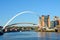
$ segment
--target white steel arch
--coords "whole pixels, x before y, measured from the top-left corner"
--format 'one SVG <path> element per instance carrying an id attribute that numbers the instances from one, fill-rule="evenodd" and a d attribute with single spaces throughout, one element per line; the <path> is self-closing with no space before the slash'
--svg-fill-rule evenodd
<path id="1" fill-rule="evenodd" d="M 35 13 L 31 11 L 24 11 L 22 12 L 21 12 L 12 17 L 3 27 L 3 29 L 13 20 L 18 16 L 23 14 L 26 13 Z"/>

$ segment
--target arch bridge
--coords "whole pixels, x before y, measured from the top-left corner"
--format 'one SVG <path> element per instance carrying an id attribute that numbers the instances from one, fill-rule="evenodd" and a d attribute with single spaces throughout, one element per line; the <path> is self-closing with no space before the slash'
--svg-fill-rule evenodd
<path id="1" fill-rule="evenodd" d="M 38 26 L 37 24 L 34 23 L 31 23 L 31 22 L 20 22 L 20 23 L 14 23 L 14 24 L 7 25 L 9 27 L 10 26 L 21 24 L 22 26 L 21 27 L 25 26 L 24 27 L 28 27 L 25 25 L 24 24 L 27 24 L 29 27 L 35 27 Z M 23 25 L 22 24 L 23 24 Z M 19 26 L 20 26 L 20 25 Z"/>

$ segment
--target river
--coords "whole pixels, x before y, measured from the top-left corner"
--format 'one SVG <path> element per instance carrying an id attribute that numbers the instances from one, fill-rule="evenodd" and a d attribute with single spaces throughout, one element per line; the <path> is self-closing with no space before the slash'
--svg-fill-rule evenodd
<path id="1" fill-rule="evenodd" d="M 12 32 L 8 33 L 3 34 L 5 35 L 0 36 L 0 40 L 60 40 L 60 33 L 54 32 Z"/>

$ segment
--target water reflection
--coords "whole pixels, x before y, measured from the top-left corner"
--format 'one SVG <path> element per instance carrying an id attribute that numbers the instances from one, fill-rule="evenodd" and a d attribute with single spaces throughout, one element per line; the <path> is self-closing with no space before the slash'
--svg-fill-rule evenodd
<path id="1" fill-rule="evenodd" d="M 60 40 L 60 33 L 52 32 L 38 32 L 39 39 L 44 40 Z"/>
<path id="2" fill-rule="evenodd" d="M 11 33 L 6 33 L 3 35 L 3 39 L 6 40 L 38 40 L 38 37 L 36 32 L 15 32 Z"/>
<path id="3" fill-rule="evenodd" d="M 2 36 L 0 36 L 0 40 L 60 40 L 60 33 L 52 32 L 12 32 L 10 33 L 6 33 Z"/>

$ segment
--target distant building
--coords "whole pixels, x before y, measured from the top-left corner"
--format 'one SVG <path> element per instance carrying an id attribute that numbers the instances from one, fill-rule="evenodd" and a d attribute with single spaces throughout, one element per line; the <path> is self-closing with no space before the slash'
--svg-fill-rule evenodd
<path id="1" fill-rule="evenodd" d="M 49 22 L 52 24 L 50 25 L 52 29 L 53 27 L 54 29 L 54 21 Z"/>
<path id="2" fill-rule="evenodd" d="M 48 15 L 46 16 L 44 16 L 44 22 L 47 27 L 50 27 L 50 16 Z"/>
<path id="3" fill-rule="evenodd" d="M 50 17 L 51 16 L 47 15 L 48 16 L 42 15 L 42 17 L 40 17 L 40 23 L 42 27 L 46 27 L 44 26 L 50 27 Z"/>
<path id="4" fill-rule="evenodd" d="M 54 21 L 54 27 L 58 26 L 57 25 L 57 21 Z"/>
<path id="5" fill-rule="evenodd" d="M 54 19 L 54 27 L 57 27 L 55 26 L 60 25 L 60 21 L 59 17 L 55 16 Z"/>
<path id="6" fill-rule="evenodd" d="M 43 28 L 45 24 L 44 21 L 44 15 L 42 15 L 41 20 L 41 25 Z"/>

